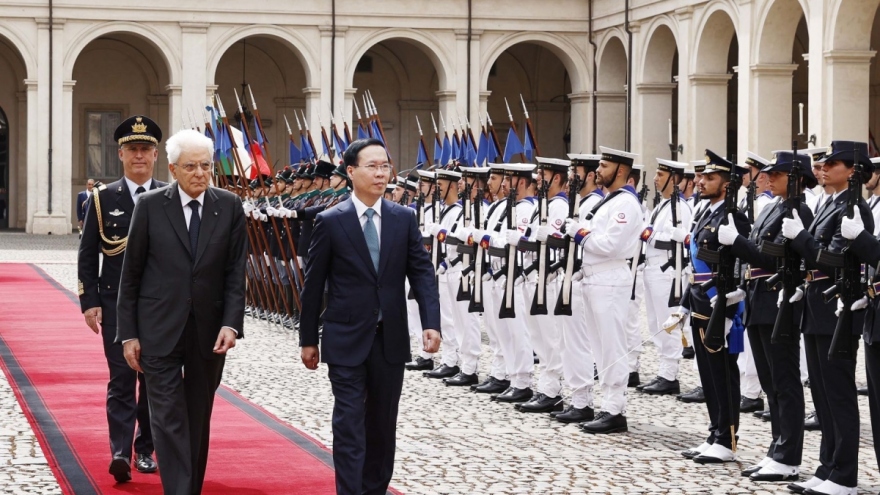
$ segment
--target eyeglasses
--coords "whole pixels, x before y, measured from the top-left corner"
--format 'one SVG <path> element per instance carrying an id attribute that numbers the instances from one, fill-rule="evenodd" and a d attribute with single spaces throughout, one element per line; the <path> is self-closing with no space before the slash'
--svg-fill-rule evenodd
<path id="1" fill-rule="evenodd" d="M 210 162 L 201 162 L 199 163 L 193 162 L 182 164 L 176 164 L 176 166 L 183 169 L 187 172 L 191 172 L 195 171 L 197 167 L 203 171 L 208 173 L 211 169 L 213 164 Z"/>
<path id="2" fill-rule="evenodd" d="M 386 163 L 382 164 L 359 165 L 358 167 L 367 169 L 370 172 L 374 174 L 380 171 L 384 173 L 390 172 L 392 168 L 390 164 Z"/>

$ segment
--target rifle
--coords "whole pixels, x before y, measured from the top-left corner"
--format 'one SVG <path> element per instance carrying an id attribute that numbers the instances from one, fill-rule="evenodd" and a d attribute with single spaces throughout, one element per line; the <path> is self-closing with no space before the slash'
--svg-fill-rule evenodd
<path id="1" fill-rule="evenodd" d="M 747 189 L 746 206 L 746 213 L 750 223 L 754 225 L 755 217 L 755 209 L 756 189 L 757 185 L 755 181 L 756 177 L 751 179 L 750 183 Z M 793 150 L 796 152 L 796 145 Z M 796 168 L 793 163 L 793 169 Z"/>
<path id="2" fill-rule="evenodd" d="M 515 285 L 515 281 L 521 271 L 517 261 L 517 250 L 508 244 L 504 249 L 504 256 L 507 260 L 507 264 L 501 268 L 500 273 L 506 274 L 505 288 L 499 313 L 499 319 L 515 318 L 515 299 L 514 295 Z M 515 205 L 517 193 L 515 188 L 511 186 L 506 205 L 507 209 L 507 227 L 508 231 L 517 228 L 515 220 Z"/>
<path id="3" fill-rule="evenodd" d="M 481 239 L 477 241 L 475 258 L 472 262 L 473 280 L 473 286 L 470 295 L 468 311 L 480 313 L 484 311 L 482 286 L 483 282 L 483 276 L 486 271 L 486 250 Z M 482 222 L 483 190 L 479 188 L 477 190 L 476 202 L 474 204 L 474 217 L 473 222 L 476 229 L 482 229 Z"/>
<path id="4" fill-rule="evenodd" d="M 730 246 L 721 246 L 716 252 L 705 247 L 700 247 L 697 254 L 697 258 L 716 267 L 716 274 L 714 278 L 700 287 L 705 293 L 714 285 L 717 292 L 716 301 L 703 338 L 704 345 L 709 349 L 723 349 L 725 345 L 725 324 L 727 305 L 727 293 L 731 292 L 737 288 L 736 273 L 736 257 L 732 254 Z M 731 171 L 730 181 L 726 187 L 726 194 L 724 202 L 724 218 L 721 222 L 726 222 L 729 215 L 734 214 L 737 210 L 737 192 L 741 184 L 741 178 Z"/>
<path id="5" fill-rule="evenodd" d="M 850 249 L 851 241 L 847 241 L 846 245 L 839 254 L 824 250 L 820 251 L 817 261 L 821 264 L 825 264 L 835 267 L 835 285 L 823 292 L 826 302 L 836 296 L 840 297 L 844 303 L 839 315 L 830 346 L 828 356 L 829 360 L 836 359 L 855 360 L 852 343 L 853 339 L 852 331 L 853 321 L 851 305 L 862 296 L 861 277 L 861 264 L 859 259 Z M 855 214 L 861 214 L 858 205 L 861 198 L 862 186 L 862 166 L 858 159 L 858 151 L 854 148 L 853 153 L 854 165 L 852 174 L 848 180 L 848 195 L 846 209 L 846 216 L 853 219 Z"/>
<path id="6" fill-rule="evenodd" d="M 420 232 L 424 231 L 425 223 L 425 194 L 420 190 L 417 197 L 416 202 L 416 211 L 417 221 L 418 227 Z M 415 294 L 411 286 L 407 298 L 407 299 L 411 300 L 415 300 Z M 427 241 L 423 239 L 423 245 L 428 245 Z"/>
<path id="7" fill-rule="evenodd" d="M 548 314 L 546 299 L 547 299 L 547 280 L 549 257 L 548 244 L 545 242 L 536 241 L 537 255 L 535 262 L 538 271 L 536 288 L 530 310 L 530 314 L 535 315 L 539 314 L 544 315 Z M 547 224 L 548 216 L 548 192 L 549 184 L 546 180 L 542 180 L 542 186 L 539 193 L 537 206 L 539 226 L 543 227 Z"/>
<path id="8" fill-rule="evenodd" d="M 674 252 L 673 257 L 660 267 L 663 272 L 674 265 L 675 269 L 674 277 L 672 281 L 668 305 L 672 307 L 677 305 L 681 299 L 682 289 L 681 276 L 684 264 L 683 247 L 682 243 L 674 242 Z M 673 192 L 670 200 L 670 204 L 673 227 L 679 227 L 681 223 L 680 216 L 678 213 L 680 194 L 677 184 L 673 184 Z"/>
<path id="9" fill-rule="evenodd" d="M 470 283 L 471 265 L 471 254 L 467 252 L 463 253 L 459 252 L 459 256 L 465 267 L 462 271 L 459 285 L 459 289 L 456 296 L 456 301 L 469 301 L 471 289 Z M 471 222 L 471 194 L 473 190 L 473 184 L 465 182 L 465 187 L 463 193 L 463 226 L 468 227 Z M 460 245 L 470 248 L 466 241 Z M 481 201 L 478 197 L 477 204 Z"/>
<path id="10" fill-rule="evenodd" d="M 580 260 L 577 255 L 579 251 L 572 232 L 564 232 L 565 227 L 563 224 L 562 233 L 567 234 L 563 239 L 548 238 L 548 245 L 562 249 L 562 254 L 557 264 L 564 268 L 564 273 L 562 283 L 554 310 L 554 315 L 572 315 L 572 278 L 576 270 L 580 268 Z M 578 192 L 581 187 L 581 178 L 576 174 L 569 182 L 569 205 L 568 218 L 573 219 L 577 218 L 577 210 L 579 203 Z M 561 246 L 553 245 L 561 241 Z"/>
<path id="11" fill-rule="evenodd" d="M 647 171 L 643 171 L 641 181 L 641 187 L 638 194 L 638 199 L 640 204 L 646 204 L 648 191 L 648 188 L 646 180 Z"/>
<path id="12" fill-rule="evenodd" d="M 794 294 L 804 279 L 804 269 L 802 257 L 791 247 L 790 239 L 784 239 L 779 243 L 764 241 L 761 246 L 761 253 L 777 257 L 777 272 L 765 281 L 768 287 L 774 287 L 781 284 L 782 296 L 780 306 L 771 336 L 771 343 L 777 344 L 784 343 L 792 344 L 799 341 L 799 327 L 794 320 L 794 306 L 789 300 Z M 788 181 L 786 198 L 783 204 L 785 211 L 784 215 L 788 218 L 793 218 L 793 212 L 798 211 L 801 203 L 800 184 L 800 168 L 794 162 L 788 176 Z M 793 142 L 793 162 L 797 156 L 797 141 Z"/>
<path id="13" fill-rule="evenodd" d="M 438 277 L 436 272 L 443 260 L 443 257 L 440 252 L 441 248 L 438 236 L 431 236 L 431 257 L 435 272 L 435 281 Z M 435 183 L 433 191 L 433 201 L 432 208 L 434 224 L 439 224 L 440 218 L 440 213 L 439 211 L 441 203 L 440 197 L 439 184 Z"/>

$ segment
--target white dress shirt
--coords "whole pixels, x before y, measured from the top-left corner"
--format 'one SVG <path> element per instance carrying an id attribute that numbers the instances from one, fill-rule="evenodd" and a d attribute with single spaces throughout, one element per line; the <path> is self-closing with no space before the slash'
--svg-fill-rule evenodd
<path id="1" fill-rule="evenodd" d="M 366 210 L 371 207 L 375 212 L 372 218 L 372 220 L 376 230 L 377 236 L 380 241 L 379 245 L 381 250 L 381 214 L 382 198 L 380 197 L 373 206 L 368 206 L 361 201 L 355 194 L 351 194 L 351 198 L 356 210 L 361 228 L 365 226 L 367 219 Z"/>
<path id="2" fill-rule="evenodd" d="M 136 194 L 137 187 L 144 187 L 145 191 L 149 191 L 152 182 L 152 178 L 147 180 L 144 184 L 138 184 L 131 180 L 127 177 L 124 177 L 130 194 L 133 202 L 136 204 L 138 199 L 138 194 Z"/>

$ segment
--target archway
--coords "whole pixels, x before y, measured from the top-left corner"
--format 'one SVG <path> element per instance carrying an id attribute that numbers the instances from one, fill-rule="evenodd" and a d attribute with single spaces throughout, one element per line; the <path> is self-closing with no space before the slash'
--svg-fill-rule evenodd
<path id="1" fill-rule="evenodd" d="M 27 190 L 28 186 L 27 151 L 27 103 L 25 81 L 27 74 L 26 66 L 21 54 L 12 42 L 0 35 L 0 229 L 13 228 L 25 228 L 27 221 Z"/>
<path id="2" fill-rule="evenodd" d="M 875 56 L 871 59 L 870 66 L 870 83 L 869 90 L 870 99 L 869 112 L 869 135 L 870 145 L 872 149 L 872 156 L 880 156 L 880 143 L 877 138 L 880 138 L 880 57 Z M 874 14 L 871 30 L 870 41 L 870 47 L 880 47 L 880 8 Z"/>
<path id="3" fill-rule="evenodd" d="M 86 181 L 91 178 L 107 183 L 122 177 L 122 169 L 117 154 L 117 145 L 112 138 L 115 129 L 121 121 L 131 115 L 140 114 L 150 116 L 163 130 L 163 139 L 173 133 L 169 120 L 168 95 L 170 80 L 166 55 L 152 43 L 139 35 L 126 32 L 115 32 L 100 36 L 87 44 L 78 55 L 72 69 L 72 77 L 75 82 L 72 101 L 72 119 L 70 212 L 76 212 L 74 204 L 77 192 L 84 189 Z M 159 157 L 154 170 L 154 178 L 167 179 L 167 161 L 160 145 Z M 71 215 L 72 222 L 76 223 L 76 215 Z"/>
<path id="4" fill-rule="evenodd" d="M 738 82 L 734 75 L 734 67 L 738 66 L 739 47 L 733 20 L 727 12 L 719 8 L 709 13 L 699 32 L 693 71 L 689 76 L 691 87 L 691 125 L 688 138 L 683 140 L 686 155 L 693 158 L 702 157 L 705 149 L 711 149 L 717 153 L 729 157 L 736 152 L 737 142 Z"/>
<path id="5" fill-rule="evenodd" d="M 621 150 L 625 148 L 626 138 L 626 93 L 627 71 L 627 54 L 622 40 L 617 36 L 611 36 L 599 52 L 598 59 L 597 90 L 596 94 L 597 104 L 597 144 Z"/>
<path id="6" fill-rule="evenodd" d="M 634 123 L 634 131 L 643 162 L 651 177 L 656 166 L 655 157 L 677 159 L 677 152 L 670 152 L 669 143 L 677 144 L 678 126 L 677 96 L 678 92 L 678 77 L 680 73 L 677 44 L 673 32 L 667 24 L 660 24 L 652 31 L 643 58 L 644 63 L 641 73 L 640 83 L 636 87 L 639 118 Z"/>
<path id="7" fill-rule="evenodd" d="M 250 84 L 269 144 L 270 156 L 267 162 L 275 170 L 282 169 L 289 164 L 288 146 L 289 136 L 285 122 L 286 117 L 294 134 L 298 136 L 297 120 L 302 121 L 306 105 L 304 90 L 307 86 L 307 79 L 303 64 L 289 45 L 274 37 L 255 35 L 240 39 L 229 47 L 219 59 L 213 79 L 231 125 L 241 126 L 236 107 L 235 92 L 237 92 L 247 116 L 251 137 L 255 138 L 252 114 L 253 107 L 247 88 Z M 320 130 L 313 130 L 314 139 L 319 140 Z"/>
<path id="8" fill-rule="evenodd" d="M 368 129 L 368 118 L 364 106 L 364 94 L 369 91 L 380 117 L 388 151 L 398 171 L 412 168 L 416 165 L 419 139 L 416 117 L 423 132 L 428 154 L 432 158 L 434 133 L 431 122 L 432 116 L 437 123 L 438 131 L 442 133 L 445 125 L 450 137 L 453 133 L 453 125 L 457 128 L 466 116 L 464 106 L 458 109 L 454 92 L 442 92 L 436 57 L 428 47 L 419 42 L 404 38 L 390 38 L 381 41 L 369 47 L 355 64 L 352 81 L 355 91 L 353 104 L 357 106 L 362 118 L 365 129 Z M 353 117 L 352 134 L 356 138 L 357 122 L 357 112 L 352 110 Z M 444 122 L 440 121 L 440 111 L 443 111 Z"/>

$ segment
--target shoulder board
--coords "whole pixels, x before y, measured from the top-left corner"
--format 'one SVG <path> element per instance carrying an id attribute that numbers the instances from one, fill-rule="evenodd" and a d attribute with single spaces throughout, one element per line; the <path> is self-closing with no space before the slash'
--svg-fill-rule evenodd
<path id="1" fill-rule="evenodd" d="M 96 181 L 93 187 L 99 191 L 103 191 L 106 190 L 107 186 L 101 182 L 100 181 Z"/>

